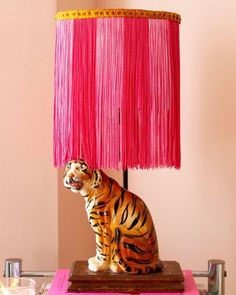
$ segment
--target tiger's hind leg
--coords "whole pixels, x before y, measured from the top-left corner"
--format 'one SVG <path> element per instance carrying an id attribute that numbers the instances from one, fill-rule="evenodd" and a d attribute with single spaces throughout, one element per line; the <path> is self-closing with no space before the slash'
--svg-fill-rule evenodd
<path id="1" fill-rule="evenodd" d="M 111 245 L 112 252 L 110 269 L 116 273 L 123 272 L 127 272 L 131 274 L 143 274 L 156 272 L 162 270 L 162 264 L 160 260 L 159 261 L 158 249 L 155 236 L 152 231 L 149 235 L 149 239 L 145 239 L 144 237 L 140 236 L 135 236 L 131 237 L 126 235 L 123 235 L 118 227 L 115 230 Z M 151 238 L 152 234 L 154 239 L 153 241 Z"/>
<path id="2" fill-rule="evenodd" d="M 138 269 L 129 265 L 126 255 L 124 255 L 124 249 L 123 251 L 124 245 L 124 243 L 122 234 L 119 228 L 117 227 L 116 226 L 111 242 L 111 254 L 110 269 L 115 273 L 127 272 L 132 273 L 138 273 Z"/>

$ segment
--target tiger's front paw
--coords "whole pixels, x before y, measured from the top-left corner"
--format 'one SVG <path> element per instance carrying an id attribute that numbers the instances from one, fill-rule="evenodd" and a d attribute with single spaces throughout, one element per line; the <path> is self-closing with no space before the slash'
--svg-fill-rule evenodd
<path id="1" fill-rule="evenodd" d="M 89 270 L 95 272 L 108 270 L 109 268 L 109 264 L 106 262 L 102 262 L 98 260 L 96 256 L 95 257 L 89 258 L 88 262 L 88 266 Z"/>

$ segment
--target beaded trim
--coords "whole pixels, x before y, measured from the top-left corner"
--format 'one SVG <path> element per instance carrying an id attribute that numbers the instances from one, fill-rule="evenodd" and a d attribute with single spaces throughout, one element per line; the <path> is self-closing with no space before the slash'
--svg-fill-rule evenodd
<path id="1" fill-rule="evenodd" d="M 179 24 L 181 21 L 181 17 L 179 14 L 170 12 L 162 11 L 154 11 L 135 9 L 97 9 L 95 10 L 78 10 L 62 11 L 57 13 L 55 17 L 58 20 L 76 19 L 93 18 L 113 18 L 111 17 L 117 18 L 121 17 L 121 18 L 125 17 L 134 18 L 143 18 L 162 19 L 166 19 L 178 22 Z"/>

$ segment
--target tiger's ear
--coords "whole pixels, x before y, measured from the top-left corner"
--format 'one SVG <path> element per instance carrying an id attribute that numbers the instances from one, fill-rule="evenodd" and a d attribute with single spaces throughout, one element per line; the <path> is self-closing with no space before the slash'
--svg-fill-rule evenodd
<path id="1" fill-rule="evenodd" d="M 92 187 L 94 188 L 98 188 L 102 183 L 102 175 L 100 170 L 94 170 L 93 173 L 93 180 L 91 184 Z"/>
<path id="2" fill-rule="evenodd" d="M 82 171 L 86 171 L 88 169 L 88 165 L 84 160 L 80 160 L 75 162 L 78 164 L 80 170 Z"/>

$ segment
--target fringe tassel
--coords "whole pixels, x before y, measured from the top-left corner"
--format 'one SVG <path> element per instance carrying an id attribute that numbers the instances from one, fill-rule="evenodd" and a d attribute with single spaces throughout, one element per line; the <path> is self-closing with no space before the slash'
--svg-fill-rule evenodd
<path id="1" fill-rule="evenodd" d="M 54 165 L 57 167 L 64 165 L 68 158 L 73 157 L 71 150 L 74 148 L 71 144 L 72 124 L 71 120 L 72 98 L 72 74 L 73 62 L 72 58 L 73 42 L 73 20 L 69 21 L 65 21 L 57 22 L 56 49 L 55 57 L 54 84 L 55 93 L 54 96 Z"/>
<path id="2" fill-rule="evenodd" d="M 72 146 L 72 155 L 68 160 L 81 158 L 86 159 L 91 166 L 97 166 L 96 159 L 93 155 L 97 153 L 96 132 L 96 124 L 95 120 L 96 116 L 96 78 L 95 74 L 96 56 L 96 28 L 97 24 L 95 19 L 87 20 L 89 19 L 83 19 L 78 22 L 78 20 L 74 20 L 74 33 L 73 54 L 73 71 L 72 79 L 73 99 L 71 112 L 73 131 L 71 146 Z"/>
<path id="3" fill-rule="evenodd" d="M 108 168 L 111 167 L 117 169 L 119 168 L 119 159 L 120 133 L 119 118 L 120 104 L 123 86 L 121 82 L 123 75 L 123 58 L 124 54 L 123 39 L 123 23 L 122 19 L 106 18 L 108 19 L 97 19 L 97 48 L 96 71 L 96 108 L 97 112 L 96 123 L 97 145 L 99 150 L 96 156 L 98 161 L 98 167 Z"/>
<path id="4" fill-rule="evenodd" d="M 99 19 L 81 19 L 57 21 L 57 29 L 55 66 L 54 138 L 54 166 L 61 166 L 70 159 L 84 158 L 92 168 L 112 168 L 116 169 L 170 167 L 180 168 L 180 109 L 179 34 L 179 23 L 163 19 L 115 18 L 101 18 Z"/>

